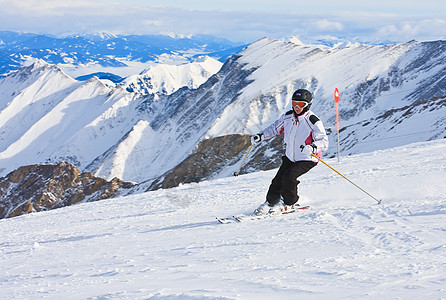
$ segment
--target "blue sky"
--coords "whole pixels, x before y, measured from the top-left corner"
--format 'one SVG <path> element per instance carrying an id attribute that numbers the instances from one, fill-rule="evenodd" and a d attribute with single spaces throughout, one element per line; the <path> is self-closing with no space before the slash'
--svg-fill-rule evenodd
<path id="1" fill-rule="evenodd" d="M 0 0 L 0 30 L 55 34 L 106 32 L 117 34 L 176 34 L 180 35 L 203 34 L 210 34 L 236 41 L 251 42 L 265 36 L 272 38 L 285 38 L 296 36 L 305 42 L 310 42 L 321 38 L 328 39 L 340 39 L 376 43 L 385 41 L 404 42 L 414 39 L 420 41 L 446 39 L 446 1 L 432 0 L 417 1 L 413 0 L 399 0 L 349 1 L 316 0 L 312 1 L 270 0 L 190 0 L 113 0 L 109 1 L 103 0 L 90 1 L 82 0 Z"/>

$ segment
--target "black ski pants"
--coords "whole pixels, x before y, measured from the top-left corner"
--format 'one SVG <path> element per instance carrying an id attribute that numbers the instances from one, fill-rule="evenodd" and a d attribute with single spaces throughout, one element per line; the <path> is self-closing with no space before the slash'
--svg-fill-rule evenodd
<path id="1" fill-rule="evenodd" d="M 300 176 L 306 173 L 311 169 L 317 165 L 317 163 L 310 161 L 301 161 L 293 162 L 289 160 L 286 156 L 282 156 L 282 163 L 276 175 L 273 179 L 269 188 L 266 199 L 271 206 L 277 204 L 282 196 L 283 200 L 286 205 L 293 205 L 298 201 L 299 197 L 297 193 L 297 185 L 301 182 L 296 179 Z"/>

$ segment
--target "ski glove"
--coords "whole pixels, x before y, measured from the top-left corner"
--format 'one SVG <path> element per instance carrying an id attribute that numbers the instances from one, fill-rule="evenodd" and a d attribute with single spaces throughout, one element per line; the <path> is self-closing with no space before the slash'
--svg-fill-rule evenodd
<path id="1" fill-rule="evenodd" d="M 312 145 L 300 145 L 301 151 L 304 155 L 312 156 L 310 155 L 313 154 L 317 153 L 317 147 L 315 145 L 311 144 Z"/>
<path id="2" fill-rule="evenodd" d="M 254 145 L 255 145 L 261 142 L 262 141 L 263 133 L 261 133 L 259 134 L 253 135 L 251 138 L 251 144 Z"/>

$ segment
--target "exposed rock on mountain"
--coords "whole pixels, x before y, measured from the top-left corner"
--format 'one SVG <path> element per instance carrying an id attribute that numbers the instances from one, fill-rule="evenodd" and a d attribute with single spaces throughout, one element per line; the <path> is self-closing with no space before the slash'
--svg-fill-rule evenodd
<path id="1" fill-rule="evenodd" d="M 199 182 L 204 179 L 208 179 L 214 174 L 218 172 L 223 168 L 228 165 L 236 164 L 248 145 L 250 136 L 244 135 L 227 135 L 229 136 L 219 137 L 202 141 L 198 145 L 194 152 L 176 167 L 167 173 L 161 178 L 152 184 L 150 189 L 174 187 L 181 183 Z"/>
<path id="2" fill-rule="evenodd" d="M 36 165 L 24 166 L 12 172 L 5 177 L 0 178 L 0 218 L 5 218 L 18 216 L 24 214 L 63 207 L 81 202 L 90 202 L 109 198 L 117 195 L 123 190 L 131 188 L 135 184 L 123 182 L 117 178 L 108 181 L 94 176 L 88 172 L 82 172 L 77 168 L 66 162 L 62 162 L 57 165 Z"/>
<path id="3" fill-rule="evenodd" d="M 160 188 L 168 188 L 177 186 L 181 183 L 199 182 L 203 180 L 207 180 L 219 177 L 231 176 L 240 169 L 240 174 L 248 173 L 260 170 L 267 170 L 278 167 L 281 162 L 281 158 L 284 152 L 283 137 L 279 136 L 271 141 L 257 145 L 249 152 L 248 151 L 250 144 L 250 135 L 240 135 L 234 134 L 208 139 L 200 142 L 192 154 L 177 166 L 162 176 L 151 185 L 149 190 L 154 190 Z M 248 153 L 247 160 L 243 161 Z"/>

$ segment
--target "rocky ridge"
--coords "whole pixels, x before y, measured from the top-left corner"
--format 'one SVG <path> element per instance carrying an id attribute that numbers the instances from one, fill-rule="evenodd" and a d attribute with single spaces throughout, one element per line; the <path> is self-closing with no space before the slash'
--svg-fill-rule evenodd
<path id="1" fill-rule="evenodd" d="M 124 182 L 116 177 L 110 181 L 97 177 L 89 172 L 82 172 L 74 166 L 66 162 L 62 162 L 57 165 L 34 165 L 24 166 L 8 174 L 6 177 L 0 178 L 0 218 L 8 218 L 30 213 L 54 209 L 70 205 L 81 202 L 91 202 L 106 199 L 120 194 L 121 192 L 134 186 L 135 184 Z"/>

